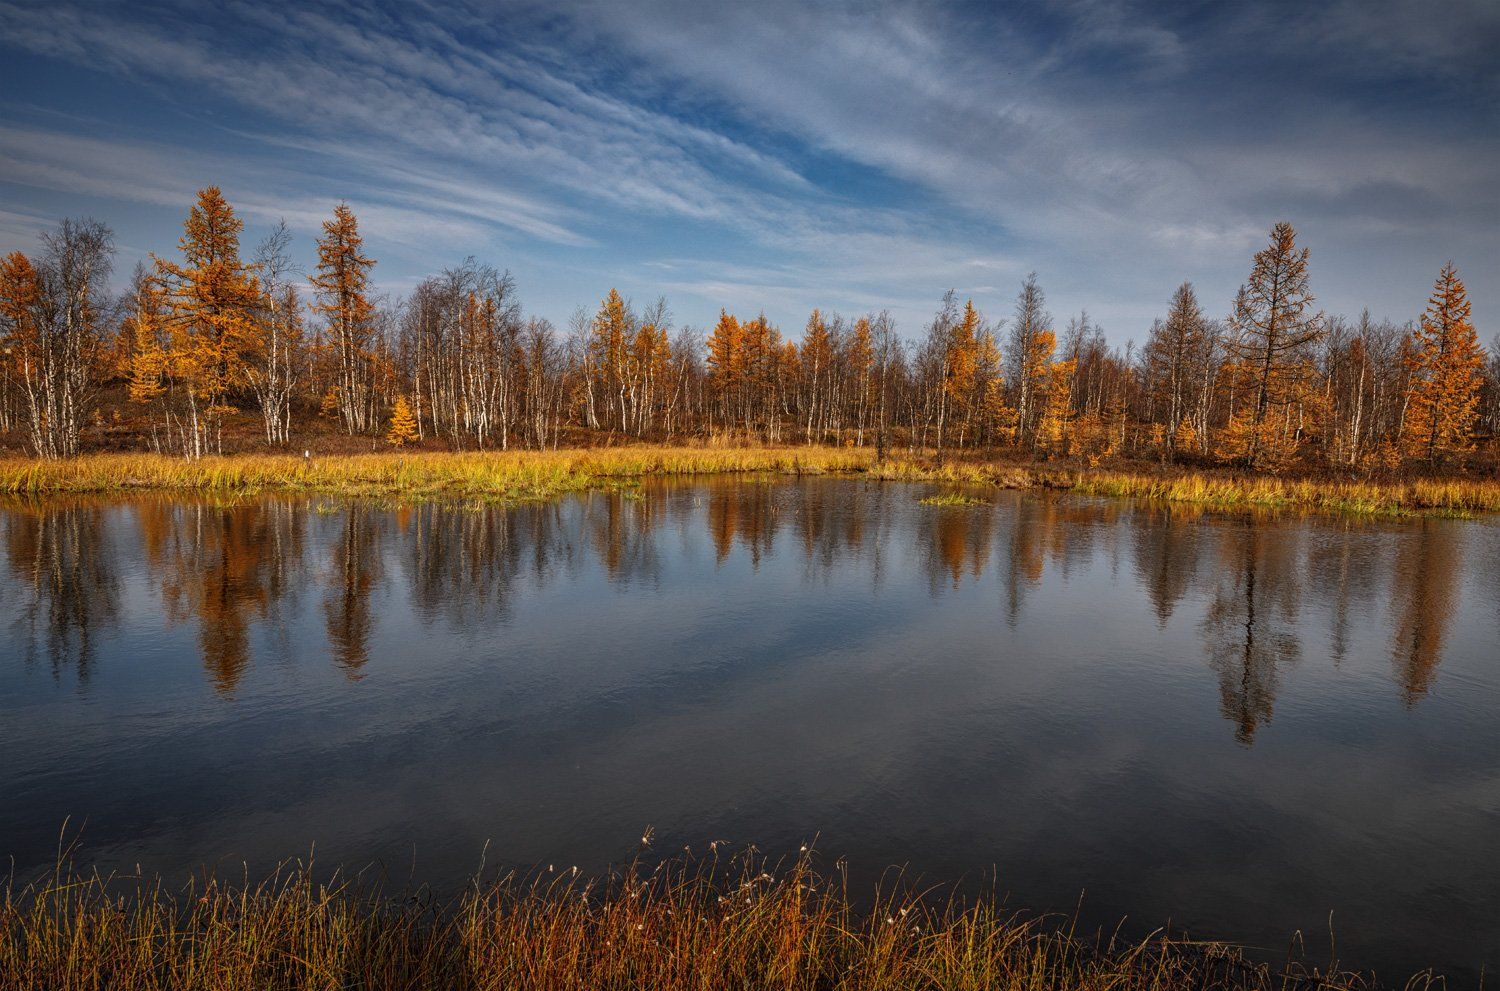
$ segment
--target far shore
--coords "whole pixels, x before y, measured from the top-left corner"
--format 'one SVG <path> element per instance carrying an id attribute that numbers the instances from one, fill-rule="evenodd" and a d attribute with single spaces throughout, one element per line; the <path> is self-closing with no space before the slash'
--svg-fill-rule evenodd
<path id="1" fill-rule="evenodd" d="M 872 448 L 815 446 L 706 447 L 641 445 L 533 451 L 467 452 L 393 451 L 338 455 L 238 454 L 191 459 L 148 453 L 100 453 L 59 460 L 0 458 L 0 492 L 16 495 L 99 494 L 145 490 L 225 494 L 281 492 L 421 498 L 451 496 L 505 500 L 546 499 L 574 491 L 633 485 L 646 478 L 736 473 L 823 474 L 946 485 L 1059 490 L 1092 495 L 1132 497 L 1219 508 L 1284 509 L 1394 516 L 1423 514 L 1467 516 L 1500 511 L 1500 479 L 1424 478 L 1388 481 L 1341 478 L 1292 478 L 1136 462 L 1122 469 L 1065 462 L 1027 462 L 979 453 L 914 453 L 904 450 L 878 461 Z"/>

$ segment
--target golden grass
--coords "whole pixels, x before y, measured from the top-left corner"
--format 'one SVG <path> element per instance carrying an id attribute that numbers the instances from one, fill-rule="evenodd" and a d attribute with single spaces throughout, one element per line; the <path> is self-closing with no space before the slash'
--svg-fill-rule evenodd
<path id="1" fill-rule="evenodd" d="M 1103 991 L 1300 988 L 1343 989 L 1364 986 L 1356 975 L 1315 976 L 1300 965 L 1253 965 L 1231 946 L 1183 941 L 1159 933 L 1138 942 L 1080 936 L 1066 921 L 1029 919 L 1003 908 L 996 899 L 919 896 L 908 885 L 887 885 L 864 912 L 855 909 L 841 875 L 820 876 L 806 855 L 780 868 L 759 860 L 668 862 L 649 870 L 639 865 L 594 881 L 568 870 L 473 884 L 455 901 L 383 895 L 370 883 L 316 882 L 308 869 L 288 868 L 261 884 L 233 884 L 206 877 L 175 893 L 158 881 L 74 874 L 63 869 L 36 886 L 0 894 L 0 988 L 212 991 L 302 989 L 575 989 L 648 991 L 906 989 L 1097 989 Z"/>
<path id="2" fill-rule="evenodd" d="M 625 479 L 738 472 L 814 473 L 864 471 L 873 459 L 868 451 L 831 448 L 705 448 L 641 447 L 473 453 L 388 453 L 316 457 L 306 461 L 296 456 L 240 455 L 189 460 L 153 454 L 100 454 L 59 461 L 20 459 L 0 461 L 0 492 L 32 495 L 62 492 L 100 492 L 127 489 L 231 492 L 278 490 L 357 494 L 457 495 L 514 498 L 543 498 Z"/>
<path id="3" fill-rule="evenodd" d="M 952 507 L 967 507 L 987 504 L 986 500 L 967 494 L 959 492 L 944 492 L 924 497 L 919 500 L 920 504 L 929 506 Z"/>
<path id="4" fill-rule="evenodd" d="M 870 449 L 809 446 L 781 447 L 698 447 L 632 446 L 543 452 L 439 453 L 383 453 L 316 457 L 307 462 L 296 456 L 240 455 L 189 460 L 152 454 L 95 454 L 58 462 L 19 458 L 0 460 L 0 492 L 18 495 L 109 492 L 142 489 L 228 494 L 276 490 L 316 493 L 416 497 L 446 495 L 507 499 L 535 499 L 653 477 L 759 472 L 795 474 L 857 474 L 881 480 L 1068 490 L 1087 494 L 1136 497 L 1228 508 L 1300 509 L 1371 514 L 1434 513 L 1464 515 L 1500 511 L 1500 481 L 1422 479 L 1385 483 L 1335 480 L 1299 480 L 1188 471 L 1134 472 L 968 459 L 940 461 L 926 456 L 900 455 L 877 464 Z"/>
<path id="5" fill-rule="evenodd" d="M 1403 482 L 1383 483 L 1325 480 L 1286 480 L 1270 477 L 1239 477 L 1193 474 L 1167 477 L 1092 471 L 1081 476 L 1072 488 L 1076 491 L 1096 495 L 1128 496 L 1230 508 L 1305 509 L 1330 512 L 1387 515 L 1429 513 L 1465 516 L 1500 511 L 1500 483 L 1492 481 L 1438 480 L 1419 479 Z"/>

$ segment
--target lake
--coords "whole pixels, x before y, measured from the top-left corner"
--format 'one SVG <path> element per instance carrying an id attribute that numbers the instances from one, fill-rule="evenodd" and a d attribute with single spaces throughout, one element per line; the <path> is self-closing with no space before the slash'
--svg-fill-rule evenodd
<path id="1" fill-rule="evenodd" d="M 315 851 L 320 864 L 381 865 L 390 876 L 453 888 L 481 866 L 558 864 L 594 870 L 633 856 L 648 825 L 659 856 L 720 841 L 782 854 L 809 840 L 870 878 L 892 863 L 935 881 L 996 879 L 1015 906 L 1070 912 L 1142 933 L 1163 923 L 1281 953 L 1300 929 L 1313 962 L 1328 962 L 1330 913 L 1340 961 L 1396 977 L 1430 964 L 1461 978 L 1500 964 L 1500 521 L 1243 515 L 1074 496 L 983 492 L 980 506 L 923 506 L 929 487 L 835 479 L 723 477 L 513 506 L 257 498 L 219 502 L 162 497 L 0 503 L 0 850 L 24 881 L 55 861 L 64 820 L 80 864 L 159 871 L 176 881 L 203 864 L 255 871 Z"/>

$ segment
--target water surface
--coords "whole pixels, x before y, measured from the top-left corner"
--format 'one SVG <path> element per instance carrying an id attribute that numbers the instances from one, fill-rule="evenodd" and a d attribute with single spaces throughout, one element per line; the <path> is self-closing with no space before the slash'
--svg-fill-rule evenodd
<path id="1" fill-rule="evenodd" d="M 979 508 L 920 506 L 926 488 L 845 480 L 733 478 L 521 505 L 388 505 L 272 498 L 218 503 L 164 498 L 7 504 L 0 512 L 0 850 L 24 879 L 54 860 L 62 821 L 82 826 L 80 861 L 183 875 L 202 863 L 261 866 L 314 849 L 321 863 L 382 864 L 392 875 L 451 886 L 487 863 L 597 867 L 632 856 L 647 824 L 660 854 L 717 840 L 788 852 L 806 840 L 871 870 L 896 862 L 937 880 L 995 874 L 1016 905 L 1071 911 L 1083 891 L 1085 920 L 1178 926 L 1279 951 L 1301 929 L 1313 960 L 1326 961 L 1330 912 L 1342 960 L 1394 974 L 1431 963 L 1460 976 L 1500 964 L 1500 533 L 1496 521 L 1400 521 L 1230 515 L 1112 500 L 1003 493 Z"/>

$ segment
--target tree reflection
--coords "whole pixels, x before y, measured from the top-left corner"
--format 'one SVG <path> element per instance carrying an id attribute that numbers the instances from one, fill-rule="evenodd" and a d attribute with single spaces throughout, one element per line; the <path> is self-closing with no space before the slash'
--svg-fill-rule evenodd
<path id="1" fill-rule="evenodd" d="M 1300 591 L 1296 578 L 1297 542 L 1290 531 L 1253 522 L 1220 531 L 1217 580 L 1202 626 L 1206 653 L 1220 683 L 1221 713 L 1236 726 L 1236 738 L 1250 745 L 1258 729 L 1272 718 L 1282 670 L 1299 659 L 1301 647 L 1296 631 Z"/>
<path id="2" fill-rule="evenodd" d="M 96 633 L 116 625 L 119 613 L 119 583 L 103 511 L 97 505 L 49 502 L 37 505 L 10 503 L 2 514 L 8 568 L 15 582 L 9 589 L 21 595 L 14 633 L 22 639 L 28 661 L 44 653 L 55 677 L 71 663 L 81 684 L 88 681 L 94 659 Z"/>
<path id="3" fill-rule="evenodd" d="M 1177 507 L 1144 506 L 1132 525 L 1135 571 L 1151 602 L 1159 625 L 1165 626 L 1179 602 L 1192 586 L 1197 574 L 1203 528 L 1200 512 Z"/>
<path id="4" fill-rule="evenodd" d="M 341 532 L 332 545 L 323 604 L 323 610 L 332 660 L 353 679 L 368 660 L 370 639 L 374 624 L 370 601 L 372 591 L 380 581 L 382 570 L 380 547 L 386 514 L 363 504 L 351 504 L 345 513 Z"/>
<path id="5" fill-rule="evenodd" d="M 1349 521 L 1285 521 L 1275 516 L 1224 518 L 1195 509 L 1029 495 L 977 507 L 919 507 L 908 489 L 813 481 L 776 484 L 738 478 L 680 484 L 665 481 L 634 490 L 522 505 L 429 503 L 390 508 L 351 502 L 323 526 L 309 567 L 309 504 L 275 499 L 221 502 L 142 498 L 118 510 L 87 502 L 12 503 L 0 517 L 10 582 L 3 588 L 26 658 L 46 655 L 55 673 L 72 664 L 81 683 L 89 678 L 100 631 L 118 623 L 122 597 L 114 532 L 133 517 L 148 578 L 170 623 L 193 624 L 201 662 L 215 690 L 230 695 L 242 683 L 258 643 L 290 635 L 281 613 L 319 596 L 330 660 L 354 678 L 367 666 L 376 632 L 375 592 L 397 575 L 421 625 L 445 620 L 464 630 L 508 623 L 517 593 L 568 576 L 600 573 L 607 582 L 662 581 L 667 536 L 706 530 L 719 563 L 740 547 L 757 570 L 777 548 L 777 529 L 791 528 L 778 549 L 805 562 L 804 583 L 863 568 L 877 589 L 886 559 L 919 565 L 933 594 L 979 579 L 993 566 L 1007 620 L 1014 629 L 1034 591 L 1066 585 L 1071 568 L 1107 569 L 1116 583 L 1121 555 L 1131 556 L 1145 611 L 1163 628 L 1195 587 L 1206 597 L 1199 629 L 1207 662 L 1218 682 L 1221 712 L 1246 745 L 1272 719 L 1284 672 L 1304 652 L 1297 625 L 1304 607 L 1327 619 L 1329 653 L 1336 664 L 1360 641 L 1362 622 L 1389 581 L 1392 666 L 1402 699 L 1413 705 L 1430 691 L 1456 619 L 1466 540 L 1488 538 L 1447 521 L 1420 520 L 1396 532 Z M 1099 599 L 1072 596 L 1068 609 L 1081 620 Z M 1481 554 L 1474 567 L 1495 571 L 1494 555 Z"/>
<path id="6" fill-rule="evenodd" d="M 1454 528 L 1448 521 L 1423 519 L 1412 533 L 1403 535 L 1398 548 L 1392 592 L 1396 619 L 1394 634 L 1394 668 L 1403 699 L 1410 706 L 1431 691 L 1457 605 L 1459 581 L 1462 570 L 1462 550 Z"/>
<path id="7" fill-rule="evenodd" d="M 157 501 L 139 503 L 137 512 L 148 569 L 159 584 L 165 612 L 171 622 L 196 622 L 202 662 L 218 692 L 231 694 L 240 683 L 251 657 L 250 625 L 253 619 L 266 619 L 294 587 L 303 562 L 304 508 L 277 499 L 222 505 Z"/>
<path id="8" fill-rule="evenodd" d="M 956 589 L 966 573 L 975 579 L 979 578 L 989 564 L 994 550 L 995 513 L 988 506 L 975 509 L 963 507 L 933 507 L 930 512 L 929 539 L 926 543 L 925 554 L 930 585 L 934 591 L 948 583 Z"/>
<path id="9" fill-rule="evenodd" d="M 728 557 L 736 540 L 750 553 L 752 568 L 758 569 L 762 556 L 771 552 L 778 521 L 772 485 L 754 480 L 735 480 L 709 487 L 708 523 L 718 562 L 723 563 Z"/>
<path id="10" fill-rule="evenodd" d="M 590 544 L 611 581 L 657 576 L 660 568 L 654 531 L 663 511 L 663 499 L 655 493 L 649 494 L 634 491 L 627 493 L 616 492 L 598 493 L 586 498 L 584 517 Z"/>

